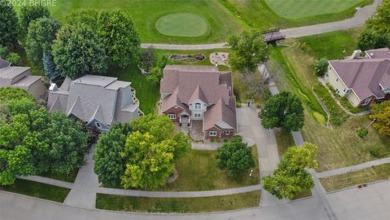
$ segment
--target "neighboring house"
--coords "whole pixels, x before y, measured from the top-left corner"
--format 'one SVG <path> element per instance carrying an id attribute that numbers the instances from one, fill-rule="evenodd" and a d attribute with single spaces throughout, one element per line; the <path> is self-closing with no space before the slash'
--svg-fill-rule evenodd
<path id="1" fill-rule="evenodd" d="M 57 88 L 56 84 L 52 84 L 49 90 L 48 108 L 50 112 L 57 111 L 63 112 L 68 116 L 76 118 L 85 123 L 89 127 L 96 127 L 98 130 L 103 131 L 108 130 L 112 123 L 117 122 L 129 122 L 143 114 L 139 108 L 139 102 L 135 95 L 134 89 L 130 86 L 131 82 L 118 81 L 117 78 L 112 77 L 89 75 L 87 75 L 72 81 L 68 78 L 66 78 L 61 87 Z"/>
<path id="2" fill-rule="evenodd" d="M 21 67 L 13 66 L 8 62 L 0 58 L 0 87 L 17 87 L 26 90 L 38 100 L 41 99 L 45 99 L 47 94 L 47 90 L 42 81 L 40 76 L 32 76 L 29 67 Z"/>
<path id="3" fill-rule="evenodd" d="M 361 51 L 355 51 L 351 57 L 343 60 L 335 60 L 329 61 L 328 71 L 326 76 L 331 85 L 341 97 L 346 97 L 353 106 L 365 106 L 371 103 L 381 101 L 390 98 L 390 51 L 387 47 L 381 49 L 369 50 L 365 52 L 365 56 L 361 56 Z"/>
<path id="4" fill-rule="evenodd" d="M 171 120 L 178 123 L 191 125 L 192 121 L 201 121 L 204 138 L 231 138 L 237 130 L 236 105 L 235 97 L 233 94 L 232 77 L 230 72 L 221 72 L 213 67 L 203 66 L 179 66 L 167 65 L 163 71 L 164 74 L 160 84 L 161 102 L 161 112 L 169 116 Z"/>

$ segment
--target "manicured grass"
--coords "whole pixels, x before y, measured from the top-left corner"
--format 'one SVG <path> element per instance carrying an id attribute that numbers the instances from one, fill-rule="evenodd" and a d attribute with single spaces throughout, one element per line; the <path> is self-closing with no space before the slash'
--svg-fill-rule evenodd
<path id="1" fill-rule="evenodd" d="M 254 168 L 253 175 L 249 177 L 249 172 L 246 172 L 241 176 L 233 178 L 229 177 L 224 171 L 219 170 L 216 166 L 216 151 L 211 151 L 191 150 L 175 164 L 179 175 L 177 180 L 158 190 L 171 191 L 194 191 L 213 190 L 231 188 L 240 187 L 259 184 L 259 177 L 258 162 L 256 159 L 256 164 Z M 254 158 L 257 158 L 257 148 L 252 146 L 252 151 Z"/>
<path id="2" fill-rule="evenodd" d="M 263 30 L 273 28 L 284 28 L 309 25 L 335 21 L 345 19 L 353 16 L 356 11 L 355 7 L 365 5 L 371 4 L 374 0 L 364 0 L 355 5 L 351 5 L 350 8 L 344 8 L 345 10 L 328 14 L 314 15 L 325 11 L 331 11 L 326 7 L 320 6 L 320 4 L 326 4 L 330 1 L 315 1 L 315 3 L 311 3 L 311 1 L 300 1 L 300 2 L 289 0 L 219 0 L 219 2 L 229 9 L 236 18 L 251 27 Z M 288 18 L 284 18 L 277 14 L 281 12 L 283 16 L 285 12 L 281 11 L 282 7 L 275 8 L 275 12 L 267 3 L 274 4 L 283 3 L 283 9 L 291 16 Z M 294 5 L 307 5 L 311 7 L 305 10 L 310 10 L 310 13 L 296 9 Z M 339 0 L 332 0 L 329 2 L 337 2 L 332 4 L 332 7 L 340 5 L 336 3 L 344 4 L 345 1 Z M 294 17 L 295 15 L 304 16 L 306 17 Z M 298 18 L 296 19 L 290 19 L 292 18 Z"/>
<path id="3" fill-rule="evenodd" d="M 158 85 L 154 85 L 150 83 L 146 80 L 146 76 L 142 75 L 142 74 L 138 68 L 134 66 L 124 69 L 112 69 L 108 70 L 109 75 L 119 77 L 117 79 L 131 82 L 131 86 L 135 89 L 136 93 L 136 97 L 137 97 L 140 103 L 140 108 L 145 114 L 154 113 L 156 108 L 156 105 L 159 98 L 159 89 Z"/>
<path id="4" fill-rule="evenodd" d="M 208 30 L 208 25 L 206 21 L 201 17 L 195 14 L 191 13 L 177 13 L 173 14 L 169 14 L 158 19 L 156 23 L 156 28 L 161 34 L 169 36 L 190 37 L 198 37 L 204 35 Z"/>
<path id="5" fill-rule="evenodd" d="M 55 6 L 49 7 L 49 9 L 53 15 L 63 21 L 68 14 L 76 10 L 81 9 L 93 8 L 98 9 L 122 9 L 128 12 L 131 16 L 138 32 L 139 32 L 142 42 L 169 43 L 181 43 L 190 44 L 192 43 L 221 42 L 225 41 L 227 36 L 241 32 L 242 28 L 240 24 L 231 13 L 216 1 L 204 0 L 171 0 L 167 1 L 145 0 L 111 0 L 107 1 L 93 0 L 57 0 Z M 160 33 L 156 28 L 156 23 L 160 18 L 170 14 L 176 13 L 192 13 L 201 17 L 206 21 L 209 26 L 208 32 L 200 37 L 188 38 L 190 37 L 169 37 Z"/>
<path id="6" fill-rule="evenodd" d="M 357 136 L 357 130 L 367 125 L 370 121 L 368 116 L 350 117 L 340 126 L 335 127 L 331 129 L 319 123 L 312 114 L 305 114 L 305 124 L 302 130 L 304 140 L 315 144 L 319 146 L 319 152 L 318 156 L 319 166 L 318 170 L 320 171 L 348 166 L 357 164 L 372 160 L 376 158 L 382 158 L 390 155 L 390 137 L 380 135 L 373 129 L 369 127 L 368 135 L 363 139 Z M 288 65 L 294 70 L 294 79 L 288 74 L 292 73 L 285 73 L 282 68 L 275 72 L 278 86 L 285 89 L 293 92 L 298 95 L 302 94 L 297 89 L 297 84 L 302 88 L 307 88 L 302 91 L 307 91 L 306 95 L 311 92 L 309 88 L 318 82 L 313 72 L 313 66 L 315 59 L 312 55 L 303 51 L 300 46 L 299 42 L 295 40 L 290 40 L 285 43 L 293 46 L 283 48 L 279 53 L 288 61 Z M 322 43 L 315 48 L 313 43 L 313 51 L 324 51 L 329 45 Z M 306 113 L 310 113 L 313 111 L 309 105 L 304 105 Z M 339 50 L 336 46 L 333 50 Z"/>
<path id="7" fill-rule="evenodd" d="M 75 180 L 77 176 L 79 169 L 75 169 L 72 171 L 67 175 L 51 173 L 44 173 L 38 175 L 40 176 L 49 178 L 73 183 Z"/>
<path id="8" fill-rule="evenodd" d="M 45 199 L 62 203 L 64 201 L 70 190 L 68 189 L 63 188 L 31 181 L 21 179 L 17 179 L 15 183 L 13 185 L 7 186 L 0 186 L 0 190 L 2 190 L 16 193 L 30 196 Z"/>
<path id="9" fill-rule="evenodd" d="M 333 59 L 341 59 L 352 54 L 352 52 L 356 49 L 356 45 L 358 37 L 362 29 L 351 29 L 353 30 L 339 31 L 331 32 L 319 35 L 304 37 L 299 39 L 301 49 L 308 54 L 314 57 L 315 59 L 326 58 L 330 60 Z"/>
<path id="10" fill-rule="evenodd" d="M 155 198 L 133 197 L 117 196 L 113 195 L 97 194 L 96 208 L 101 209 L 129 211 L 154 212 L 166 212 L 187 213 L 220 211 L 229 210 L 252 207 L 257 207 L 260 202 L 260 191 L 254 191 L 252 192 L 232 195 L 212 197 L 188 198 Z"/>
<path id="11" fill-rule="evenodd" d="M 294 140 L 290 131 L 287 131 L 283 129 L 274 129 L 274 131 L 277 143 L 278 151 L 280 158 L 286 152 L 289 147 L 294 146 L 295 146 Z"/>
<path id="12" fill-rule="evenodd" d="M 386 180 L 390 179 L 390 164 L 382 164 L 384 165 L 375 166 L 368 168 L 339 175 L 322 178 L 320 180 L 326 191 L 333 191 L 362 184 L 364 184 L 381 180 Z"/>
<path id="13" fill-rule="evenodd" d="M 296 19 L 321 15 L 339 13 L 353 7 L 358 4 L 362 2 L 362 0 L 328 0 L 324 1 L 316 0 L 307 0 L 301 1 L 303 0 L 298 1 L 294 0 L 265 0 L 266 4 L 278 15 L 285 18 L 292 19 Z"/>

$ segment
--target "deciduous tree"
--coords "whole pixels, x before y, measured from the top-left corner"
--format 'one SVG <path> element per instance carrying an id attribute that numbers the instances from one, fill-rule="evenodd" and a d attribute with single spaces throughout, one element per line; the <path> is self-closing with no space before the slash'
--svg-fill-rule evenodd
<path id="1" fill-rule="evenodd" d="M 229 176 L 235 177 L 255 166 L 255 162 L 253 158 L 252 152 L 248 145 L 242 142 L 242 137 L 233 137 L 232 139 L 224 143 L 221 148 L 218 149 L 217 154 L 217 167 L 222 170 L 225 170 Z"/>
<path id="2" fill-rule="evenodd" d="M 377 129 L 380 134 L 385 135 L 390 135 L 390 101 L 385 101 L 379 104 L 375 104 L 371 110 L 371 113 L 370 118 L 375 121 L 373 125 L 374 128 Z"/>
<path id="3" fill-rule="evenodd" d="M 264 108 L 259 114 L 260 119 L 261 117 L 261 122 L 264 127 L 268 129 L 277 127 L 281 127 L 289 130 L 296 131 L 302 128 L 304 124 L 304 113 L 302 103 L 298 97 L 288 92 L 282 92 L 270 98 L 269 98 L 265 104 Z"/>
<path id="4" fill-rule="evenodd" d="M 39 5 L 28 5 L 26 6 L 22 6 L 20 10 L 20 32 L 22 36 L 23 40 L 26 35 L 30 24 L 30 23 L 40 18 L 45 17 L 50 17 L 50 13 L 48 9 L 46 7 Z"/>
<path id="5" fill-rule="evenodd" d="M 384 0 L 381 5 L 380 4 L 377 8 L 376 14 L 366 22 L 366 27 L 378 33 L 379 34 L 385 34 L 389 35 L 390 33 L 390 24 L 389 26 L 390 20 L 390 0 Z"/>
<path id="6" fill-rule="evenodd" d="M 101 73 L 105 72 L 107 68 L 105 47 L 102 41 L 94 31 L 85 25 L 77 25 L 73 26 L 69 25 L 65 25 L 58 31 L 57 37 L 52 46 L 52 53 L 57 69 L 62 76 L 66 76 L 72 78 L 76 78 L 81 75 L 93 73 Z"/>
<path id="7" fill-rule="evenodd" d="M 51 53 L 51 46 L 54 40 L 59 29 L 60 29 L 61 25 L 56 19 L 52 18 L 44 17 L 45 18 L 40 18 L 35 21 L 31 23 L 28 29 L 28 33 L 26 39 L 26 47 L 25 47 L 27 55 L 30 61 L 35 65 L 42 66 L 42 61 L 44 57 L 44 53 Z"/>
<path id="8" fill-rule="evenodd" d="M 96 148 L 96 152 L 94 156 L 95 164 L 94 171 L 98 176 L 99 180 L 103 185 L 111 187 L 116 187 L 120 186 L 121 178 L 124 174 L 125 166 L 125 161 L 121 158 L 120 153 L 124 148 L 126 140 L 132 129 L 131 130 L 130 124 L 121 123 L 117 123 L 112 126 L 109 131 L 100 135 Z"/>
<path id="9" fill-rule="evenodd" d="M 253 72 L 260 63 L 266 61 L 268 58 L 268 49 L 267 45 L 264 41 L 262 33 L 257 31 L 251 30 L 253 31 L 244 31 L 240 36 L 232 35 L 228 40 L 228 44 L 231 48 L 231 52 L 229 55 L 229 63 L 234 70 L 236 70 L 247 73 Z"/>
<path id="10" fill-rule="evenodd" d="M 383 48 L 389 46 L 390 46 L 390 38 L 389 40 L 390 32 L 389 35 L 379 34 L 369 29 L 367 29 L 363 31 L 359 37 L 357 47 L 363 51 L 371 49 Z"/>
<path id="11" fill-rule="evenodd" d="M 18 37 L 18 19 L 16 13 L 13 8 L 12 4 L 7 0 L 0 0 L 0 45 L 3 45 L 8 46 L 9 44 L 13 44 L 17 43 Z"/>
<path id="12" fill-rule="evenodd" d="M 315 64 L 314 71 L 315 75 L 319 77 L 325 76 L 323 75 L 327 72 L 328 66 L 328 60 L 324 58 L 320 58 L 322 59 L 317 60 Z"/>
<path id="13" fill-rule="evenodd" d="M 268 191 L 275 196 L 280 199 L 285 198 L 292 199 L 304 191 L 308 190 L 314 186 L 314 182 L 311 176 L 305 169 L 310 168 L 317 168 L 318 164 L 316 159 L 318 152 L 318 147 L 310 143 L 306 143 L 302 146 L 298 147 L 293 146 L 288 148 L 287 152 L 283 155 L 282 159 L 278 165 L 278 167 L 271 176 L 267 176 L 263 178 L 263 185 L 264 189 Z"/>

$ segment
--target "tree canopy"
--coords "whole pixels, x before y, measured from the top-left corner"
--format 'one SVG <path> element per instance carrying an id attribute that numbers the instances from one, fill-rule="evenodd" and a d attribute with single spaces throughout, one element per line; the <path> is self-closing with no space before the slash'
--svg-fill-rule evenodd
<path id="1" fill-rule="evenodd" d="M 112 126 L 109 131 L 101 134 L 97 143 L 96 152 L 94 156 L 95 163 L 94 172 L 98 175 L 99 181 L 104 185 L 110 187 L 116 187 L 120 186 L 121 182 L 121 178 L 124 174 L 125 164 L 123 160 L 120 155 L 120 153 L 123 149 L 125 145 L 127 137 L 131 132 L 130 124 L 126 123 L 117 123 Z"/>
<path id="2" fill-rule="evenodd" d="M 370 119 L 375 120 L 373 127 L 378 130 L 379 133 L 383 135 L 390 135 L 390 101 L 385 101 L 379 104 L 376 104 L 372 107 L 371 112 Z"/>
<path id="3" fill-rule="evenodd" d="M 9 44 L 13 44 L 17 43 L 18 37 L 18 20 L 17 15 L 13 8 L 12 4 L 7 0 L 0 0 L 0 45 L 8 46 Z"/>
<path id="4" fill-rule="evenodd" d="M 217 154 L 217 167 L 222 170 L 225 170 L 229 176 L 235 177 L 255 166 L 255 161 L 254 161 L 251 149 L 248 145 L 242 142 L 242 137 L 237 136 L 226 142 L 218 149 Z"/>
<path id="5" fill-rule="evenodd" d="M 289 92 L 281 92 L 267 100 L 263 109 L 259 114 L 263 126 L 268 129 L 277 127 L 281 127 L 289 130 L 296 131 L 302 128 L 304 124 L 304 113 L 302 103 L 298 97 Z"/>
<path id="6" fill-rule="evenodd" d="M 314 71 L 316 76 L 320 77 L 325 76 L 323 75 L 327 72 L 328 66 L 328 60 L 324 58 L 320 58 L 322 59 L 317 60 L 315 64 L 315 68 Z"/>
<path id="7" fill-rule="evenodd" d="M 100 11 L 92 9 L 86 9 L 71 13 L 66 19 L 66 23 L 72 25 L 83 24 L 91 28 L 103 42 L 105 46 L 105 50 L 107 57 L 107 65 L 117 65 L 123 68 L 133 64 L 138 64 L 141 49 L 140 48 L 141 42 L 139 36 L 129 15 L 121 10 L 102 10 Z"/>
<path id="8" fill-rule="evenodd" d="M 305 169 L 308 168 L 317 168 L 318 164 L 316 159 L 318 152 L 318 147 L 310 143 L 306 143 L 302 146 L 298 147 L 293 146 L 289 148 L 282 158 L 276 170 L 274 170 L 273 174 L 269 176 L 263 177 L 263 185 L 264 189 L 268 191 L 275 196 L 280 199 L 285 198 L 292 199 L 301 193 L 312 188 L 314 186 L 314 182 L 311 176 Z"/>
<path id="9" fill-rule="evenodd" d="M 390 34 L 386 35 L 384 34 L 380 34 L 372 30 L 368 29 L 367 29 L 363 31 L 359 37 L 357 47 L 363 51 L 371 49 L 382 48 L 387 47 L 389 44 L 390 46 Z"/>
<path id="10" fill-rule="evenodd" d="M 240 36 L 232 35 L 228 40 L 228 44 L 231 48 L 231 52 L 229 55 L 229 63 L 233 69 L 246 73 L 253 72 L 260 63 L 266 61 L 268 58 L 268 49 L 267 45 L 264 41 L 263 36 L 261 32 L 252 30 L 253 31 L 246 31 L 242 32 Z"/>
<path id="11" fill-rule="evenodd" d="M 60 22 L 53 18 L 43 17 L 45 18 L 40 18 L 35 21 L 31 23 L 28 29 L 28 33 L 26 39 L 26 45 L 25 47 L 27 55 L 30 61 L 35 65 L 42 66 L 42 61 L 44 53 L 51 52 L 51 46 L 53 42 L 56 38 L 56 35 L 61 26 Z"/>
<path id="12" fill-rule="evenodd" d="M 50 172 L 64 174 L 70 173 L 74 168 L 79 167 L 83 164 L 84 155 L 87 150 L 87 142 L 88 136 L 82 130 L 82 125 L 60 113 L 49 113 L 46 108 L 40 106 L 35 103 L 31 96 L 19 89 L 11 88 L 2 88 L 0 91 L 0 107 L 1 111 L 0 116 L 0 171 L 0 184 L 4 185 L 13 184 L 17 175 L 27 175 L 38 174 L 44 172 Z"/>
<path id="13" fill-rule="evenodd" d="M 20 10 L 20 32 L 22 35 L 23 40 L 27 33 L 30 23 L 40 18 L 45 17 L 50 17 L 50 13 L 48 9 L 46 7 L 39 5 L 29 5 L 25 6 L 22 6 Z"/>
<path id="14" fill-rule="evenodd" d="M 86 74 L 95 73 L 101 73 L 105 72 L 107 68 L 106 59 L 105 47 L 102 40 L 95 33 L 92 29 L 85 25 L 74 25 L 76 26 L 68 25 L 63 26 L 57 33 L 57 37 L 52 46 L 52 53 L 57 69 L 62 76 L 73 78 Z"/>

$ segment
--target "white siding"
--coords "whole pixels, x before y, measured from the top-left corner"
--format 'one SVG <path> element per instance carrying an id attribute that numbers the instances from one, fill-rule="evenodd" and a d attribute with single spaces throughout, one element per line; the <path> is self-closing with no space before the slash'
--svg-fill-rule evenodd
<path id="1" fill-rule="evenodd" d="M 346 96 L 346 97 L 353 106 L 356 107 L 359 105 L 360 101 L 360 100 L 352 90 L 351 92 L 349 92 Z"/>
<path id="2" fill-rule="evenodd" d="M 332 67 L 329 65 L 328 71 L 327 74 L 329 82 L 331 85 L 341 97 L 345 96 L 348 89 L 344 84 L 340 78 L 338 76 Z"/>

